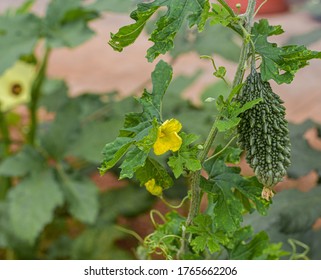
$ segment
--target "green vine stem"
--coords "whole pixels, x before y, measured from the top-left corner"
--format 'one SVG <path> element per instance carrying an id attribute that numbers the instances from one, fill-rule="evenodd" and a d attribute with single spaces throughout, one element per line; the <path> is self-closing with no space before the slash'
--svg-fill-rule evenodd
<path id="1" fill-rule="evenodd" d="M 46 47 L 44 55 L 40 66 L 36 77 L 32 85 L 31 92 L 31 100 L 29 105 L 30 123 L 30 128 L 28 137 L 28 141 L 33 147 L 35 144 L 36 134 L 38 125 L 38 121 L 37 112 L 39 100 L 41 96 L 41 90 L 43 82 L 44 81 L 47 67 L 48 59 L 50 52 L 50 48 Z"/>
<path id="2" fill-rule="evenodd" d="M 7 121 L 5 115 L 1 110 L 1 107 L 0 110 L 0 130 L 2 138 L 3 145 L 4 147 L 3 151 L 3 155 L 1 155 L 1 159 L 3 159 L 9 156 L 10 154 L 10 147 L 11 143 L 10 134 Z M 3 177 L 2 179 L 1 177 L 2 186 L 0 189 L 0 200 L 3 200 L 6 196 L 6 194 L 9 189 L 11 185 L 11 179 L 8 177 Z"/>
<path id="3" fill-rule="evenodd" d="M 200 209 L 201 195 L 200 183 L 201 175 L 201 171 L 195 171 L 191 176 L 191 201 L 188 216 L 186 222 L 186 226 L 191 225 L 198 214 Z M 246 70 L 249 51 L 250 49 L 248 37 L 243 33 L 243 42 L 239 61 L 237 69 L 233 83 L 232 89 L 238 85 L 242 83 L 245 71 Z M 219 115 L 214 122 L 206 140 L 204 144 L 204 149 L 200 152 L 198 157 L 202 165 L 203 164 L 208 154 L 216 136 L 218 132 L 216 122 L 220 119 Z M 256 5 L 256 0 L 250 0 L 244 17 L 244 27 L 248 34 L 250 34 L 253 19 Z M 182 231 L 182 238 L 181 247 L 177 255 L 178 259 L 182 255 L 183 255 L 186 249 L 186 228 L 184 227 Z M 235 15 L 234 13 L 224 0 L 217 0 L 231 15 Z"/>
<path id="4" fill-rule="evenodd" d="M 1 107 L 0 109 L 0 129 L 2 137 L 2 141 L 4 146 L 3 154 L 4 158 L 10 155 L 10 145 L 11 143 L 9 131 L 7 121 L 5 115 L 1 110 Z M 0 105 L 1 106 L 1 103 Z"/>

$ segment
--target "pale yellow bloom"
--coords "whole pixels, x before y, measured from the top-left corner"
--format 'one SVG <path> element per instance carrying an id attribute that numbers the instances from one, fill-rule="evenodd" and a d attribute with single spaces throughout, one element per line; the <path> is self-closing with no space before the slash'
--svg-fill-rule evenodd
<path id="1" fill-rule="evenodd" d="M 155 141 L 153 148 L 154 148 L 154 152 L 156 155 L 160 155 L 170 150 L 175 152 L 179 150 L 182 144 L 182 140 L 178 133 L 181 130 L 182 126 L 180 122 L 178 120 L 174 119 L 169 119 L 171 120 L 166 120 L 158 129 L 158 133 L 156 143 Z"/>
<path id="2" fill-rule="evenodd" d="M 268 201 L 270 201 L 271 197 L 272 199 L 274 195 L 274 193 L 272 189 L 268 187 L 264 187 L 262 191 L 261 196 L 262 198 Z"/>
<path id="3" fill-rule="evenodd" d="M 155 178 L 150 180 L 145 183 L 145 186 L 147 190 L 148 191 L 153 195 L 157 196 L 161 196 L 162 194 L 162 187 L 157 185 L 156 184 Z"/>
<path id="4" fill-rule="evenodd" d="M 11 109 L 21 104 L 27 103 L 30 100 L 32 83 L 35 77 L 35 67 L 31 65 L 21 61 L 17 61 L 14 66 L 7 70 L 0 78 L 0 108 L 3 112 Z"/>

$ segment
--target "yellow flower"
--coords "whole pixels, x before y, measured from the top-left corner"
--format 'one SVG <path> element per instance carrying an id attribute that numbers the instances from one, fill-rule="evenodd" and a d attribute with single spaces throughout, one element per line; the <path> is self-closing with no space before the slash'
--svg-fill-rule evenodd
<path id="1" fill-rule="evenodd" d="M 11 109 L 21 104 L 26 103 L 30 100 L 32 82 L 35 76 L 35 67 L 31 65 L 21 61 L 17 61 L 14 66 L 7 70 L 0 78 L 0 108 L 3 112 Z"/>
<path id="2" fill-rule="evenodd" d="M 175 152 L 176 151 L 180 149 L 182 143 L 182 139 L 181 138 L 178 134 L 182 127 L 181 123 L 178 120 L 174 119 L 169 119 L 171 120 L 166 120 L 158 129 L 158 133 L 156 143 L 155 141 L 153 148 L 154 148 L 154 152 L 156 155 L 160 155 L 170 150 Z"/>
<path id="3" fill-rule="evenodd" d="M 161 196 L 162 194 L 162 188 L 163 187 L 156 185 L 156 183 L 155 179 L 153 179 L 149 180 L 149 181 L 145 183 L 145 186 L 147 190 L 148 191 L 153 195 L 157 196 Z"/>

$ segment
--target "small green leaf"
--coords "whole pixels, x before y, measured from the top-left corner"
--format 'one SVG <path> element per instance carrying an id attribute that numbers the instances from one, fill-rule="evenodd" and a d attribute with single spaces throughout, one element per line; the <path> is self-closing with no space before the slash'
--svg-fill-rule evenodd
<path id="1" fill-rule="evenodd" d="M 236 117 L 232 118 L 224 120 L 225 119 L 216 121 L 216 126 L 219 132 L 222 132 L 227 131 L 231 129 L 236 127 L 239 123 L 241 119 L 239 117 Z"/>
<path id="2" fill-rule="evenodd" d="M 212 74 L 218 78 L 224 78 L 226 74 L 226 68 L 222 66 L 220 66 L 217 71 L 216 71 Z"/>
<path id="3" fill-rule="evenodd" d="M 65 176 L 64 180 L 61 184 L 62 189 L 65 195 L 65 198 L 69 208 L 70 213 L 76 218 L 80 221 L 86 223 L 90 224 L 94 223 L 97 217 L 99 204 L 98 203 L 98 190 L 96 186 L 93 182 L 86 178 L 82 178 L 81 180 L 75 180 L 71 178 Z"/>
<path id="4" fill-rule="evenodd" d="M 190 147 L 190 145 L 198 139 L 198 136 L 191 134 L 181 133 L 180 135 L 182 139 L 182 145 L 178 152 L 169 158 L 168 163 L 168 164 L 171 168 L 174 174 L 175 178 L 177 178 L 182 174 L 184 170 L 192 171 L 196 171 L 201 169 L 201 164 L 198 158 L 198 153 L 199 151 L 197 147 Z"/>
<path id="5" fill-rule="evenodd" d="M 58 185 L 51 171 L 41 172 L 43 173 L 34 174 L 22 181 L 14 188 L 9 192 L 8 199 L 9 222 L 11 230 L 15 237 L 24 242 L 31 244 L 33 244 L 43 228 L 47 224 L 53 219 L 54 209 L 63 204 L 63 197 Z"/>

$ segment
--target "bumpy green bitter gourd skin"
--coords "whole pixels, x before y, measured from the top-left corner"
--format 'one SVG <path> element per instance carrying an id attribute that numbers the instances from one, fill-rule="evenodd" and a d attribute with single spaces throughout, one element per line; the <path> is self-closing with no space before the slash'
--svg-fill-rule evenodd
<path id="1" fill-rule="evenodd" d="M 282 180 L 286 174 L 286 170 L 290 164 L 290 145 L 288 125 L 285 116 L 285 108 L 282 104 L 283 102 L 278 95 L 273 92 L 269 83 L 262 80 L 260 74 L 254 68 L 247 78 L 241 92 L 236 99 L 243 105 L 248 102 L 262 97 L 262 101 L 240 115 L 241 120 L 238 126 L 239 141 L 240 147 L 246 151 L 246 160 L 254 171 L 259 181 L 267 187 L 271 187 Z"/>

